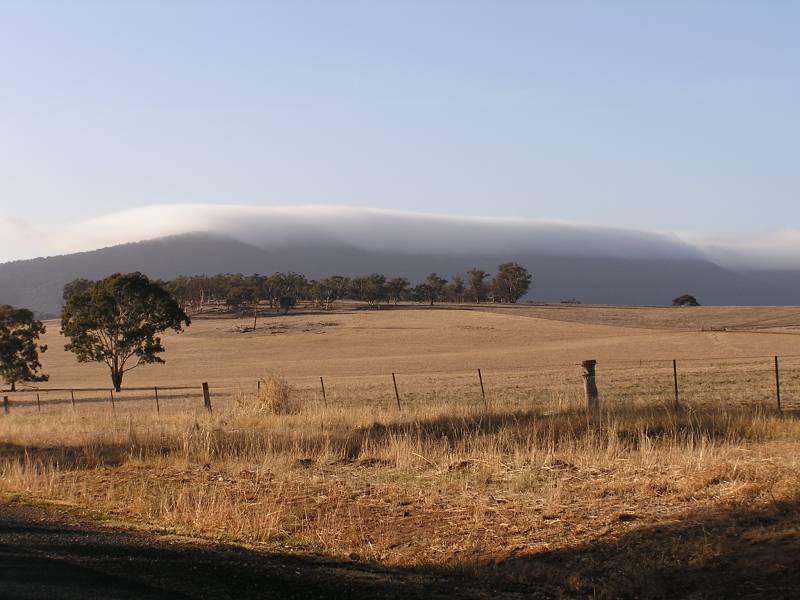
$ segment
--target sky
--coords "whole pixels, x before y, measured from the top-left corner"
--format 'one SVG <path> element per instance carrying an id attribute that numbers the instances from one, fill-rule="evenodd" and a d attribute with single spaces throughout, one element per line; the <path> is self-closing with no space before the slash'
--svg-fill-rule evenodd
<path id="1" fill-rule="evenodd" d="M 644 2 L 386 1 L 268 2 L 0 0 L 0 225 L 6 230 L 69 225 L 140 207 L 181 204 L 276 206 L 335 205 L 458 215 L 562 220 L 588 224 L 721 237 L 780 235 L 800 227 L 800 168 L 796 165 L 800 135 L 800 3 L 777 0 L 766 2 Z M 5 249 L 6 260 L 37 251 L 31 237 L 24 249 Z"/>

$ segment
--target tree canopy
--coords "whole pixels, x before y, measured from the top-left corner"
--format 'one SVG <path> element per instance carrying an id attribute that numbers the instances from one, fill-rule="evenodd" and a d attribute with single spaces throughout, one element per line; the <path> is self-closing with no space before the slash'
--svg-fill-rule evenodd
<path id="1" fill-rule="evenodd" d="M 115 274 L 71 295 L 64 306 L 61 323 L 61 332 L 70 340 L 65 349 L 74 353 L 80 362 L 101 362 L 108 366 L 114 388 L 119 392 L 125 373 L 141 365 L 165 362 L 158 356 L 165 351 L 158 334 L 168 330 L 180 332 L 190 324 L 190 319 L 172 295 L 159 284 L 139 272 L 127 274 Z"/>
<path id="2" fill-rule="evenodd" d="M 498 266 L 498 272 L 494 280 L 493 285 L 494 292 L 500 301 L 510 303 L 515 303 L 528 292 L 532 281 L 532 277 L 529 271 L 515 262 L 507 262 Z"/>
<path id="3" fill-rule="evenodd" d="M 680 307 L 681 306 L 700 306 L 700 304 L 694 296 L 689 294 L 684 294 L 672 300 L 672 306 Z"/>
<path id="4" fill-rule="evenodd" d="M 33 312 L 27 309 L 17 308 L 7 305 L 0 305 L 0 377 L 11 387 L 11 391 L 15 391 L 17 382 L 39 382 L 48 380 L 48 376 L 39 372 L 41 365 L 39 361 L 39 353 L 45 352 L 47 347 L 38 343 L 40 336 L 44 334 L 46 330 L 41 321 L 35 319 Z"/>
<path id="5" fill-rule="evenodd" d="M 473 302 L 478 303 L 485 302 L 489 292 L 489 288 L 485 282 L 490 274 L 481 269 L 473 268 L 467 272 L 469 281 L 467 291 L 468 295 Z"/>
<path id="6" fill-rule="evenodd" d="M 176 300 L 181 308 L 189 314 L 203 313 L 208 310 L 221 310 L 252 315 L 254 329 L 260 311 L 267 306 L 272 310 L 287 312 L 302 302 L 312 303 L 315 308 L 327 311 L 333 309 L 337 301 L 346 300 L 362 301 L 372 308 L 379 308 L 384 304 L 396 304 L 402 301 L 432 304 L 443 302 L 517 302 L 529 290 L 531 277 L 527 270 L 516 263 L 505 263 L 499 267 L 497 275 L 493 278 L 491 273 L 477 268 L 452 275 L 450 281 L 433 272 L 415 285 L 403 276 L 389 277 L 379 272 L 353 277 L 335 275 L 315 280 L 294 272 L 277 272 L 271 275 L 226 274 L 181 276 L 160 283 Z M 93 282 L 77 280 L 65 286 L 64 301 L 92 286 Z"/>
<path id="7" fill-rule="evenodd" d="M 93 282 L 84 278 L 78 278 L 68 283 L 63 287 L 62 294 L 63 303 L 65 304 L 74 296 L 84 292 L 91 288 Z"/>

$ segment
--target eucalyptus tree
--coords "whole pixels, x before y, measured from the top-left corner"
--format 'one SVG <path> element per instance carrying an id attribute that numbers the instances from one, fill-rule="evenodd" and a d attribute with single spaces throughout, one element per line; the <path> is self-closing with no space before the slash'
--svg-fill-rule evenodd
<path id="1" fill-rule="evenodd" d="M 529 271 L 515 262 L 507 262 L 498 266 L 498 272 L 493 281 L 492 288 L 497 300 L 508 303 L 515 303 L 528 292 L 532 281 L 532 277 Z"/>
<path id="2" fill-rule="evenodd" d="M 410 283 L 408 279 L 404 277 L 396 277 L 386 281 L 387 299 L 396 304 L 401 300 L 407 297 L 410 292 Z"/>
<path id="3" fill-rule="evenodd" d="M 427 276 L 425 280 L 416 286 L 415 290 L 415 294 L 420 301 L 426 301 L 432 306 L 444 296 L 447 284 L 447 280 L 441 277 L 436 273 L 432 273 Z"/>
<path id="4" fill-rule="evenodd" d="M 10 387 L 11 391 L 16 391 L 16 384 L 20 382 L 39 382 L 48 380 L 48 376 L 40 372 L 41 366 L 38 354 L 46 352 L 47 346 L 39 343 L 40 338 L 47 330 L 42 322 L 36 319 L 32 311 L 22 308 L 17 308 L 7 305 L 0 305 L 0 376 Z"/>
<path id="5" fill-rule="evenodd" d="M 485 302 L 488 296 L 489 290 L 486 280 L 489 276 L 489 273 L 481 269 L 475 268 L 467 271 L 468 280 L 467 295 L 473 302 L 478 303 Z"/>
<path id="6" fill-rule="evenodd" d="M 61 322 L 61 331 L 69 340 L 64 349 L 74 353 L 79 362 L 97 362 L 106 364 L 110 371 L 112 383 L 116 390 L 120 392 L 124 374 L 142 365 L 165 362 L 159 355 L 165 351 L 159 334 L 169 330 L 179 333 L 190 324 L 190 319 L 172 295 L 163 287 L 139 272 L 126 274 L 116 274 L 96 282 L 88 289 L 70 297 L 63 310 Z"/>

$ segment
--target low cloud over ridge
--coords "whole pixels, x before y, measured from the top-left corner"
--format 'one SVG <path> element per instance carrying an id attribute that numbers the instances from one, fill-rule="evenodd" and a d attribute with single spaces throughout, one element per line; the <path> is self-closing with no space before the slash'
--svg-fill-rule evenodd
<path id="1" fill-rule="evenodd" d="M 211 232 L 232 237 L 263 248 L 305 244 L 347 246 L 368 250 L 432 254 L 463 255 L 482 253 L 498 254 L 524 251 L 529 253 L 599 256 L 621 258 L 706 258 L 725 266 L 761 268 L 796 268 L 800 263 L 800 231 L 789 230 L 766 236 L 741 238 L 716 238 L 695 234 L 660 233 L 633 229 L 594 226 L 566 222 L 513 218 L 451 216 L 335 206 L 268 207 L 183 204 L 139 208 L 77 223 L 44 227 L 0 218 L 0 262 L 10 260 L 69 253 L 190 232 Z"/>

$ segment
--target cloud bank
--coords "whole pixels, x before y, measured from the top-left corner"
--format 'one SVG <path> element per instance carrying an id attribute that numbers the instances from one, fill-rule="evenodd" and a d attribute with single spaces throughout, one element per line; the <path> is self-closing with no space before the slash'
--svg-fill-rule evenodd
<path id="1" fill-rule="evenodd" d="M 154 206 L 134 209 L 76 223 L 52 226 L 36 226 L 16 220 L 0 218 L 0 262 L 83 251 L 184 233 L 207 232 L 230 236 L 262 248 L 308 244 L 350 246 L 366 250 L 451 255 L 528 253 L 636 258 L 662 258 L 709 259 L 724 266 L 747 268 L 794 268 L 800 266 L 800 230 L 788 230 L 765 236 L 734 239 L 587 225 L 567 222 L 512 218 L 452 216 L 336 206 L 265 207 L 186 204 Z"/>

